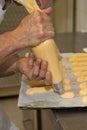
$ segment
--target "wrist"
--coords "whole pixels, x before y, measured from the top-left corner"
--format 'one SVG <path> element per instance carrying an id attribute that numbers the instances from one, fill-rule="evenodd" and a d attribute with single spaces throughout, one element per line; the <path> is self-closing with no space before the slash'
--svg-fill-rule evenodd
<path id="1" fill-rule="evenodd" d="M 14 30 L 9 33 L 11 34 L 9 34 L 11 39 L 13 48 L 15 52 L 17 51 L 21 51 L 21 50 L 26 48 L 26 41 L 23 39 L 25 39 L 23 35 L 20 33 L 22 32 L 17 29 Z"/>

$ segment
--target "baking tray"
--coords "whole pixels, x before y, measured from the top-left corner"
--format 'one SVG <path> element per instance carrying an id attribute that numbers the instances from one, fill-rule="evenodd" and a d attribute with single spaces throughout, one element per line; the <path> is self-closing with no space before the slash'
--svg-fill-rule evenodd
<path id="1" fill-rule="evenodd" d="M 63 65 L 64 63 L 66 73 L 71 82 L 72 89 L 68 90 L 65 90 L 66 93 L 68 91 L 73 92 L 75 93 L 75 97 L 73 98 L 67 99 L 61 98 L 61 96 L 57 93 L 53 92 L 49 92 L 41 93 L 33 95 L 27 95 L 26 92 L 28 90 L 31 88 L 28 84 L 28 83 L 24 77 L 23 75 L 22 77 L 21 86 L 19 95 L 18 106 L 19 107 L 23 109 L 28 108 L 66 108 L 81 107 L 85 107 L 87 106 L 87 102 L 83 103 L 85 102 L 82 101 L 84 96 L 85 96 L 79 94 L 79 87 L 77 87 L 81 84 L 79 82 L 78 84 L 76 77 L 73 75 L 72 70 L 72 66 L 70 62 L 69 63 L 69 58 L 73 56 L 73 53 L 63 53 L 62 56 L 63 58 L 62 59 Z M 86 83 L 87 85 L 87 82 L 85 82 Z"/>

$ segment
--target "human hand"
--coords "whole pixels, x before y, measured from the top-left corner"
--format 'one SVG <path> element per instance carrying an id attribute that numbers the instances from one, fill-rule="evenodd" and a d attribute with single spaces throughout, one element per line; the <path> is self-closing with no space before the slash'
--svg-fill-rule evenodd
<path id="1" fill-rule="evenodd" d="M 30 53 L 28 57 L 22 58 L 19 59 L 16 64 L 19 71 L 23 74 L 29 79 L 27 80 L 44 80 L 45 84 L 47 85 L 51 85 L 52 79 L 51 74 L 48 70 L 47 72 L 47 66 L 48 66 L 47 62 L 42 60 L 43 59 L 38 58 L 36 59 L 34 55 L 31 53 Z"/>
<path id="2" fill-rule="evenodd" d="M 52 11 L 52 9 L 50 8 L 46 9 L 42 10 L 44 11 L 36 11 L 25 17 L 20 24 L 13 33 L 15 38 L 18 44 L 19 41 L 19 46 L 21 46 L 21 48 L 32 47 L 36 46 L 42 42 L 43 42 L 48 39 L 53 38 L 55 34 L 54 31 L 53 25 L 52 24 L 51 17 L 49 15 Z"/>
<path id="3" fill-rule="evenodd" d="M 37 3 L 41 9 L 45 8 L 48 3 L 49 0 L 36 0 Z"/>
<path id="4" fill-rule="evenodd" d="M 42 9 L 46 7 L 49 1 L 50 0 L 36 0 L 37 3 L 40 8 Z M 17 0 L 13 0 L 13 2 L 17 5 L 21 5 Z M 7 0 L 9 1 L 11 0 Z"/>

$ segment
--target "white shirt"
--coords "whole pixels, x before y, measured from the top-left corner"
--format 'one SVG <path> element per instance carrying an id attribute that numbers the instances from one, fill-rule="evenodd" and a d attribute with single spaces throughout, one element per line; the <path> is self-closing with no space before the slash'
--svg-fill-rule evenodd
<path id="1" fill-rule="evenodd" d="M 4 17 L 6 10 L 2 10 L 3 5 L 4 7 L 5 1 L 6 0 L 0 0 L 0 24 L 4 18 Z"/>

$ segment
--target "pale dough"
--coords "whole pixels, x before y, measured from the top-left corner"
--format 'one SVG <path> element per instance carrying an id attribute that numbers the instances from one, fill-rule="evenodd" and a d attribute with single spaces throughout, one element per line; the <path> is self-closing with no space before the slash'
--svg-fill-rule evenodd
<path id="1" fill-rule="evenodd" d="M 87 82 L 87 77 L 83 76 L 85 77 L 79 77 L 77 78 L 77 82 Z"/>
<path id="2" fill-rule="evenodd" d="M 83 57 L 79 58 L 73 57 L 74 58 L 70 58 L 69 61 L 70 62 L 74 62 L 79 61 L 77 62 L 82 61 L 80 62 L 84 61 L 87 61 L 87 57 Z"/>
<path id="3" fill-rule="evenodd" d="M 29 88 L 26 92 L 27 95 L 31 95 L 43 93 L 49 92 L 53 92 L 54 91 L 52 87 L 52 86 L 47 87 L 49 86 L 45 87 L 39 87 Z"/>
<path id="4" fill-rule="evenodd" d="M 73 64 L 71 65 L 76 67 L 77 66 L 86 66 L 87 65 L 87 61 L 82 61 L 84 62 L 74 62 L 70 63 Z"/>
<path id="5" fill-rule="evenodd" d="M 77 67 L 73 67 L 72 70 L 75 71 L 87 71 L 87 66 L 81 66 L 79 67 L 78 65 Z"/>
<path id="6" fill-rule="evenodd" d="M 72 57 L 69 58 L 69 61 L 72 62 L 83 61 L 87 61 L 87 53 L 76 53 L 78 54 L 73 54 Z"/>
<path id="7" fill-rule="evenodd" d="M 79 92 L 80 95 L 87 95 L 87 88 L 83 89 L 82 88 Z"/>
<path id="8" fill-rule="evenodd" d="M 74 92 L 66 92 L 60 96 L 62 97 L 60 98 L 70 99 L 75 97 L 75 96 Z"/>
<path id="9" fill-rule="evenodd" d="M 83 103 L 87 103 L 87 96 L 84 96 L 82 100 Z"/>
<path id="10" fill-rule="evenodd" d="M 73 74 L 78 77 L 79 76 L 87 76 L 87 71 L 75 71 Z"/>
<path id="11" fill-rule="evenodd" d="M 70 79 L 66 78 L 63 80 L 64 85 L 65 84 L 70 84 Z"/>
<path id="12" fill-rule="evenodd" d="M 72 58 L 73 57 L 87 57 L 87 53 L 76 53 L 78 54 L 73 54 Z"/>
<path id="13" fill-rule="evenodd" d="M 87 83 L 81 83 L 79 86 L 80 89 L 87 89 Z"/>
<path id="14" fill-rule="evenodd" d="M 72 87 L 69 85 L 64 85 L 63 87 L 65 91 L 70 90 L 71 90 Z"/>

